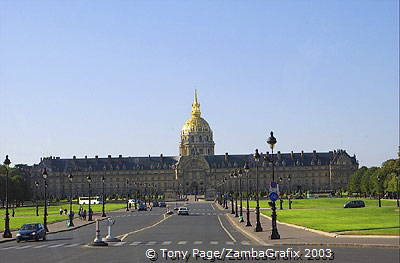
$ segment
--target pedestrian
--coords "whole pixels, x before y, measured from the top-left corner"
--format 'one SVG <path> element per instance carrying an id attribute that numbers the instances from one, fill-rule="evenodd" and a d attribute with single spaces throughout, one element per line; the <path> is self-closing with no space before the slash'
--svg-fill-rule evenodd
<path id="1" fill-rule="evenodd" d="M 67 215 L 67 209 L 64 209 L 64 214 Z"/>
<path id="2" fill-rule="evenodd" d="M 59 214 L 62 215 L 63 213 L 63 209 L 61 207 L 59 210 Z"/>
<path id="3" fill-rule="evenodd" d="M 12 211 L 12 217 L 16 216 L 15 215 L 15 211 L 13 206 Z"/>
<path id="4" fill-rule="evenodd" d="M 86 217 L 87 213 L 86 209 L 84 210 L 83 211 L 83 220 L 87 221 L 86 220 Z"/>

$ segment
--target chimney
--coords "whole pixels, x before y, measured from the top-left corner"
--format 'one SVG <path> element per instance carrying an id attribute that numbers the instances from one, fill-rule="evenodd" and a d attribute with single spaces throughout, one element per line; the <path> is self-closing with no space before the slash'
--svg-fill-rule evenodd
<path id="1" fill-rule="evenodd" d="M 85 159 L 87 159 L 87 155 L 85 155 Z"/>
<path id="2" fill-rule="evenodd" d="M 76 158 L 75 154 L 73 157 L 74 161 Z"/>
<path id="3" fill-rule="evenodd" d="M 294 154 L 292 150 L 291 152 L 291 158 L 293 159 L 294 158 Z"/>
<path id="4" fill-rule="evenodd" d="M 302 149 L 301 154 L 302 159 L 304 156 L 304 151 Z"/>
<path id="5" fill-rule="evenodd" d="M 95 159 L 98 159 L 98 155 L 97 156 L 96 154 Z"/>
<path id="6" fill-rule="evenodd" d="M 228 159 L 228 155 L 229 157 L 228 152 L 226 152 L 225 155 L 225 160 L 227 163 Z"/>
<path id="7" fill-rule="evenodd" d="M 122 158 L 122 155 L 119 155 L 119 158 Z"/>
<path id="8" fill-rule="evenodd" d="M 108 155 L 108 158 L 111 159 L 111 155 Z"/>

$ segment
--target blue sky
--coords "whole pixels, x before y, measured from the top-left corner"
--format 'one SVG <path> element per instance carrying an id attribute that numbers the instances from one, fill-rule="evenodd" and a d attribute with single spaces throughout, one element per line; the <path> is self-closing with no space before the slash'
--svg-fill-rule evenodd
<path id="1" fill-rule="evenodd" d="M 180 129 L 190 113 L 194 89 L 198 89 L 202 115 L 213 128 L 217 154 L 252 153 L 256 147 L 263 152 L 267 151 L 266 141 L 270 130 L 274 131 L 278 141 L 276 148 L 282 152 L 345 149 L 352 155 L 356 154 L 361 165 L 380 165 L 383 160 L 396 157 L 399 143 L 399 30 L 398 1 L 171 1 L 14 1 L 0 0 L 0 157 L 9 154 L 13 163 L 38 163 L 41 156 L 84 157 L 115 155 L 134 156 L 159 155 L 177 155 Z"/>

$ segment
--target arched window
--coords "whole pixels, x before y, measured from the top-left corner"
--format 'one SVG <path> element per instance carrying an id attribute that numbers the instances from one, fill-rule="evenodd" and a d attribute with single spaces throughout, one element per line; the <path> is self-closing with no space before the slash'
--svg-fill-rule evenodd
<path id="1" fill-rule="evenodd" d="M 202 142 L 202 136 L 200 134 L 199 138 L 199 142 Z"/>

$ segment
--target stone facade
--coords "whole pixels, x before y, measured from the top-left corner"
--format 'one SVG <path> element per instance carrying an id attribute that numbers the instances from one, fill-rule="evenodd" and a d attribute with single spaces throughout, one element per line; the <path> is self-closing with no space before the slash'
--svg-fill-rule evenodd
<path id="1" fill-rule="evenodd" d="M 234 169 L 242 168 L 247 162 L 250 166 L 249 181 L 249 188 L 254 191 L 256 165 L 253 154 L 235 155 L 214 155 L 214 143 L 212 130 L 206 121 L 200 117 L 200 106 L 196 93 L 192 109 L 192 115 L 185 123 L 181 131 L 180 156 L 121 157 L 123 156 L 102 158 L 97 157 L 91 158 L 78 158 L 62 159 L 58 157 L 50 157 L 42 158 L 40 163 L 30 167 L 30 173 L 32 189 L 35 190 L 35 181 L 42 183 L 42 170 L 46 167 L 48 174 L 48 189 L 50 195 L 62 198 L 69 195 L 69 186 L 68 175 L 73 174 L 72 188 L 74 196 L 86 196 L 88 192 L 88 184 L 86 177 L 90 175 L 92 181 L 91 186 L 93 195 L 101 195 L 102 189 L 102 177 L 105 177 L 105 190 L 107 195 L 124 195 L 138 190 L 181 193 L 205 193 L 212 197 L 224 178 L 229 178 Z M 320 191 L 337 190 L 346 187 L 350 177 L 359 166 L 355 156 L 349 156 L 345 150 L 336 150 L 327 152 L 287 153 L 278 152 L 272 156 L 275 166 L 275 178 L 280 184 L 281 191 Z M 272 180 L 272 163 L 266 160 L 272 157 L 268 152 L 260 157 L 262 158 L 258 164 L 260 190 L 267 191 L 269 185 Z M 224 187 L 233 190 L 234 182 L 231 178 Z M 243 180 L 243 186 L 245 190 L 247 180 Z"/>

